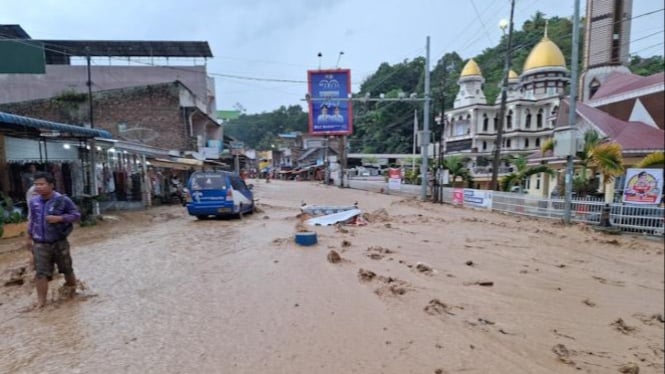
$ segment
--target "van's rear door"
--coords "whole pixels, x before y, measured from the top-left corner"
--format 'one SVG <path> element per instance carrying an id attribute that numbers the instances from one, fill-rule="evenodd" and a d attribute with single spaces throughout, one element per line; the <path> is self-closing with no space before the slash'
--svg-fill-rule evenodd
<path id="1" fill-rule="evenodd" d="M 222 173 L 196 173 L 190 182 L 190 187 L 192 203 L 203 209 L 209 210 L 213 210 L 217 213 L 229 213 L 233 212 L 233 201 L 227 201 L 227 176 Z"/>

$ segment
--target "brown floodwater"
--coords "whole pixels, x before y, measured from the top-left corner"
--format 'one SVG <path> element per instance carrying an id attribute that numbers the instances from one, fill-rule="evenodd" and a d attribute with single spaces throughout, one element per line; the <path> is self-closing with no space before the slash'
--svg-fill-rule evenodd
<path id="1" fill-rule="evenodd" d="M 58 293 L 62 278 L 51 281 L 48 305 L 42 311 L 30 308 L 36 299 L 30 272 L 25 272 L 26 252 L 1 250 L 20 243 L 20 239 L 0 244 L 0 373 L 425 373 L 446 372 L 501 373 L 616 372 L 622 365 L 639 360 L 640 372 L 663 373 L 663 260 L 662 243 L 627 237 L 605 238 L 587 230 L 495 214 L 424 203 L 405 198 L 297 182 L 259 182 L 256 191 L 263 211 L 241 219 L 197 221 L 180 206 L 162 206 L 143 212 L 119 213 L 94 227 L 76 229 L 71 238 L 74 267 L 80 282 L 78 295 L 69 300 Z M 301 248 L 293 242 L 294 231 L 302 225 L 296 216 L 301 203 L 347 205 L 358 201 L 363 212 L 374 212 L 367 226 L 316 227 L 319 244 Z M 342 256 L 335 265 L 325 259 L 332 249 Z"/>

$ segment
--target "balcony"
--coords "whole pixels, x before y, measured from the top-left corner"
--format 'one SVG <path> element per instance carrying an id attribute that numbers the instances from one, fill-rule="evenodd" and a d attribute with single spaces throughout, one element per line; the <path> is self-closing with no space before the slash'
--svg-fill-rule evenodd
<path id="1" fill-rule="evenodd" d="M 490 166 L 482 166 L 480 167 L 476 167 L 472 168 L 472 171 L 474 175 L 490 175 L 492 172 L 492 167 Z M 511 167 L 499 167 L 499 173 L 497 174 L 508 174 L 513 172 L 513 168 Z"/>

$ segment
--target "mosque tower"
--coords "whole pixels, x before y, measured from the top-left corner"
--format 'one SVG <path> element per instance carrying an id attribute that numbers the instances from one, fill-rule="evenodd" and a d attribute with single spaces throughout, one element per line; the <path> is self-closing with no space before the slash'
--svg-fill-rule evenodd
<path id="1" fill-rule="evenodd" d="M 470 59 L 464 67 L 460 75 L 458 82 L 460 89 L 454 101 L 454 108 L 462 107 L 477 104 L 486 104 L 486 99 L 483 90 L 483 85 L 485 81 L 478 65 L 473 59 Z"/>
<path id="2" fill-rule="evenodd" d="M 587 0 L 584 51 L 584 64 L 580 87 L 582 101 L 588 101 L 612 72 L 619 72 L 628 73 L 630 40 L 630 35 L 632 12 L 632 0 Z"/>

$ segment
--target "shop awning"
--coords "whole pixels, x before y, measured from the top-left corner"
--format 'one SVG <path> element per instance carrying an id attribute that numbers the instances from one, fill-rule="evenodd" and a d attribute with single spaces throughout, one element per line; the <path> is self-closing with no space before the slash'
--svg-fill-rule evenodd
<path id="1" fill-rule="evenodd" d="M 168 168 L 177 170 L 181 170 L 200 169 L 203 165 L 203 161 L 181 158 L 177 158 L 173 160 L 157 158 L 155 159 L 150 159 L 149 162 L 151 166 L 157 167 Z"/>
<path id="2" fill-rule="evenodd" d="M 58 137 L 62 138 L 71 137 L 89 137 L 112 138 L 111 133 L 105 130 L 88 128 L 28 117 L 2 112 L 0 112 L 0 131 L 6 130 L 13 135 L 21 135 L 27 129 L 32 130 L 30 135 L 37 137 Z"/>

